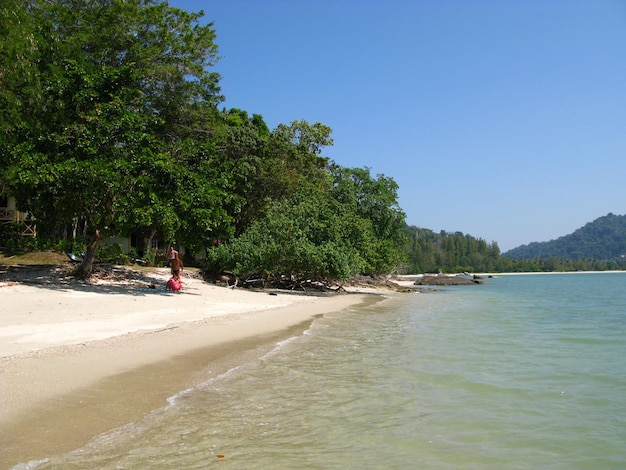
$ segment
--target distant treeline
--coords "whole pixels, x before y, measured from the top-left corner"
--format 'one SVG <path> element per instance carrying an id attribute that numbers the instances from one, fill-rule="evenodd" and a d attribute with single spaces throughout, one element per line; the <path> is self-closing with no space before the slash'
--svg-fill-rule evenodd
<path id="1" fill-rule="evenodd" d="M 590 260 L 621 261 L 626 255 L 626 216 L 609 213 L 605 216 L 598 218 L 569 234 L 547 242 L 535 242 L 515 248 L 503 254 L 506 258 L 523 259 L 534 259 L 539 258 L 546 259 L 555 258 L 561 260 Z"/>
<path id="2" fill-rule="evenodd" d="M 496 242 L 488 243 L 484 240 L 475 238 L 470 235 L 459 232 L 451 233 L 443 231 L 437 233 L 431 230 L 408 225 L 405 229 L 408 241 L 405 250 L 407 260 L 406 273 L 411 274 L 434 272 L 454 273 L 469 272 L 557 272 L 580 271 L 596 271 L 626 269 L 626 260 L 621 257 L 611 260 L 601 260 L 590 257 L 575 259 L 563 257 L 549 256 L 520 259 L 502 256 Z"/>

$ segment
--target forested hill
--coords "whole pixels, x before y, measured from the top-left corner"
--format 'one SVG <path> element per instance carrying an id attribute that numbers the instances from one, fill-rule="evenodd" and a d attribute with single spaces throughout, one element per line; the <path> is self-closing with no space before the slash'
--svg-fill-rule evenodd
<path id="1" fill-rule="evenodd" d="M 546 242 L 535 242 L 515 248 L 503 253 L 503 257 L 519 259 L 529 259 L 555 257 L 565 259 L 588 259 L 592 258 L 598 260 L 620 260 L 622 256 L 626 255 L 626 215 L 615 215 L 611 213 L 599 218 L 568 235 Z"/>

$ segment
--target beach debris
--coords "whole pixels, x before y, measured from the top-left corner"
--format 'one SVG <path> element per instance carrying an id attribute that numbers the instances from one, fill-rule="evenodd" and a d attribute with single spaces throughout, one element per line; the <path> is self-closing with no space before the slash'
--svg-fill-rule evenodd
<path id="1" fill-rule="evenodd" d="M 82 263 L 83 262 L 83 258 L 81 254 L 81 257 L 80 257 L 73 253 L 70 252 L 66 253 L 66 254 L 70 260 L 70 261 L 78 263 Z"/>

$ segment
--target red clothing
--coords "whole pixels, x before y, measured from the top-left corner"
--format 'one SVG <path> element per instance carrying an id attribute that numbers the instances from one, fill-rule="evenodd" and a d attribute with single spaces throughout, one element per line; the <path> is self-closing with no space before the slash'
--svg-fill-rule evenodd
<path id="1" fill-rule="evenodd" d="M 180 291 L 182 288 L 182 283 L 179 278 L 173 277 L 168 280 L 168 281 L 166 285 L 166 289 L 168 290 L 175 291 Z"/>

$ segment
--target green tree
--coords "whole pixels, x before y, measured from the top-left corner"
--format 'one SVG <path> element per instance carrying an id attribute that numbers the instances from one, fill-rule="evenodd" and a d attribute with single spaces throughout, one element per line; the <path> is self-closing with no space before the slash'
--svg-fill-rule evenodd
<path id="1" fill-rule="evenodd" d="M 268 206 L 268 187 L 273 182 L 268 182 L 264 170 L 267 161 L 264 156 L 269 136 L 269 130 L 260 115 L 254 115 L 251 119 L 245 111 L 238 109 L 232 109 L 222 114 L 224 124 L 221 128 L 217 141 L 216 150 L 213 160 L 213 165 L 216 170 L 216 182 L 229 196 L 226 205 L 226 209 L 233 222 L 232 235 L 239 236 L 253 221 L 263 217 Z"/>
<path id="2" fill-rule="evenodd" d="M 19 143 L 30 112 L 37 109 L 40 105 L 39 100 L 41 96 L 39 78 L 36 67 L 31 65 L 38 62 L 40 55 L 38 39 L 32 16 L 27 7 L 29 3 L 24 0 L 5 0 L 0 5 L 0 194 L 7 185 L 6 176 L 6 167 L 10 164 L 12 147 Z"/>
<path id="3" fill-rule="evenodd" d="M 397 198 L 397 191 L 398 187 L 394 180 L 383 175 L 372 178 L 368 168 L 346 168 L 334 165 L 331 168 L 332 182 L 331 197 L 339 203 L 348 212 L 369 222 L 372 232 L 373 239 L 377 240 L 376 244 L 366 256 L 368 263 L 367 269 L 378 273 L 387 272 L 397 266 L 403 259 L 401 248 L 406 242 L 405 234 L 403 230 L 405 214 L 398 205 Z"/>
<path id="4" fill-rule="evenodd" d="M 260 276 L 267 282 L 284 277 L 298 283 L 309 280 L 344 279 L 364 270 L 366 263 L 361 254 L 365 246 L 372 242 L 366 222 L 346 212 L 334 201 L 328 198 L 324 192 L 312 187 L 304 187 L 290 199 L 272 202 L 265 218 L 256 221 L 239 237 L 210 251 L 208 259 L 211 271 L 233 270 L 245 278 Z"/>
<path id="5" fill-rule="evenodd" d="M 170 234 L 178 230 L 188 233 L 194 223 L 184 219 L 187 215 L 203 221 L 193 234 L 219 225 L 224 218 L 219 191 L 202 172 L 192 177 L 184 172 L 200 151 L 191 138 L 206 131 L 213 110 L 220 99 L 217 74 L 207 71 L 218 59 L 212 24 L 204 26 L 198 24 L 201 13 L 193 14 L 150 0 L 65 1 L 33 3 L 35 26 L 41 38 L 41 60 L 28 66 L 37 67 L 42 85 L 42 105 L 36 112 L 23 117 L 29 129 L 10 149 L 10 188 L 22 209 L 30 210 L 45 226 L 58 229 L 60 225 L 80 222 L 92 236 L 89 251 L 80 271 L 85 276 L 90 276 L 92 260 L 103 235 L 120 233 L 132 227 L 159 228 Z"/>
<path id="6" fill-rule="evenodd" d="M 319 123 L 310 124 L 303 120 L 297 121 L 292 121 L 290 125 L 280 124 L 270 133 L 263 157 L 262 175 L 265 187 L 265 196 L 271 200 L 277 200 L 290 198 L 298 191 L 303 184 L 321 187 L 328 187 L 327 172 L 329 159 L 321 155 L 323 148 L 334 144 L 331 135 L 332 131 L 329 127 Z"/>
<path id="7" fill-rule="evenodd" d="M 239 237 L 209 252 L 209 271 L 233 270 L 243 277 L 260 276 L 267 280 L 284 276 L 296 280 L 335 278 L 344 279 L 360 272 L 387 272 L 398 267 L 403 258 L 399 247 L 406 241 L 403 232 L 396 229 L 402 221 L 403 214 L 397 206 L 395 194 L 396 186 L 392 180 L 380 176 L 375 180 L 370 177 L 368 170 L 344 170 L 335 165 L 330 173 L 318 167 L 317 178 L 305 178 L 295 170 L 293 175 L 299 186 L 288 198 L 270 198 L 265 216 L 252 222 Z M 381 216 L 380 211 L 388 211 L 387 216 Z"/>

